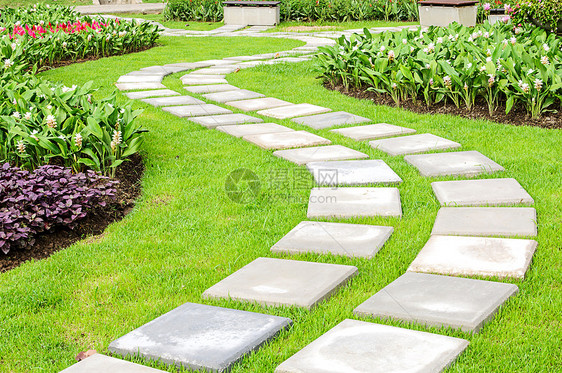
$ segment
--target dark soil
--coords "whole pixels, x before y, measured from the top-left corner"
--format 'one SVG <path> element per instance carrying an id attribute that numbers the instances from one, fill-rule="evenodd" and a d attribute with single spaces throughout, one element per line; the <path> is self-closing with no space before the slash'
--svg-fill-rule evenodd
<path id="1" fill-rule="evenodd" d="M 93 210 L 73 229 L 62 227 L 55 228 L 48 232 L 44 232 L 37 236 L 35 244 L 29 250 L 12 250 L 6 255 L 0 252 L 0 273 L 5 272 L 18 266 L 27 261 L 47 258 L 52 254 L 71 245 L 76 242 L 85 238 L 102 234 L 106 227 L 113 222 L 120 220 L 130 212 L 134 206 L 135 201 L 141 192 L 141 180 L 144 168 L 141 156 L 136 154 L 127 162 L 123 163 L 117 171 L 115 179 L 120 182 L 115 186 L 116 191 L 115 198 L 109 201 L 105 207 L 99 207 Z"/>
<path id="2" fill-rule="evenodd" d="M 533 119 L 528 115 L 523 107 L 514 107 L 512 111 L 507 115 L 505 113 L 505 106 L 499 106 L 492 117 L 489 114 L 487 104 L 483 101 L 477 101 L 472 111 L 468 111 L 463 108 L 458 108 L 452 103 L 445 104 L 441 103 L 428 107 L 421 101 L 415 103 L 411 100 L 401 102 L 400 107 L 413 112 L 423 114 L 449 114 L 471 119 L 477 119 L 488 120 L 499 123 L 514 125 L 528 125 L 551 129 L 562 129 L 562 112 L 551 112 L 545 113 L 541 118 Z M 364 90 L 364 89 L 353 87 L 347 89 L 342 85 L 332 85 L 327 83 L 325 88 L 338 91 L 346 95 L 357 98 L 370 100 L 375 104 L 396 107 L 395 103 L 390 96 Z M 555 104 L 550 108 L 560 108 Z"/>

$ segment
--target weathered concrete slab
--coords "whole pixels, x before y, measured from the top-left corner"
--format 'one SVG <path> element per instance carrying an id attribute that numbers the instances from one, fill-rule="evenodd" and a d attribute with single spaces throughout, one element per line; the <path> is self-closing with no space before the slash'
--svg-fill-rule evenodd
<path id="1" fill-rule="evenodd" d="M 291 132 L 274 133 L 244 136 L 243 139 L 255 144 L 264 149 L 284 149 L 302 147 L 330 144 L 329 140 L 305 131 L 293 131 Z"/>
<path id="2" fill-rule="evenodd" d="M 124 75 L 120 77 L 119 78 L 117 82 L 118 83 L 145 83 L 154 82 L 159 83 L 163 80 L 163 75 Z"/>
<path id="3" fill-rule="evenodd" d="M 286 106 L 270 109 L 262 110 L 258 111 L 258 114 L 279 119 L 286 119 L 300 116 L 304 116 L 309 115 L 318 114 L 331 111 L 331 109 L 304 103 L 306 104 L 298 104 Z"/>
<path id="4" fill-rule="evenodd" d="M 200 61 L 202 62 L 210 65 L 211 66 L 216 66 L 231 65 L 233 61 L 220 59 L 213 59 L 215 60 L 210 60 Z"/>
<path id="5" fill-rule="evenodd" d="M 219 126 L 215 128 L 218 130 L 224 132 L 236 137 L 242 137 L 248 135 L 253 135 L 269 133 L 288 132 L 293 131 L 293 129 L 273 123 L 260 123 L 256 124 L 239 125 L 235 125 Z"/>
<path id="6" fill-rule="evenodd" d="M 125 93 L 126 96 L 130 99 L 141 99 L 151 97 L 177 96 L 181 95 L 180 94 L 180 93 L 167 89 L 159 89 L 161 90 L 142 91 Z"/>
<path id="7" fill-rule="evenodd" d="M 230 101 L 241 100 L 262 97 L 265 95 L 259 93 L 243 89 L 239 89 L 237 90 L 228 91 L 222 92 L 210 93 L 202 95 L 207 99 L 215 102 L 223 103 Z"/>
<path id="8" fill-rule="evenodd" d="M 223 114 L 231 114 L 233 111 L 211 104 L 204 104 L 200 105 L 191 105 L 183 106 L 165 107 L 161 109 L 179 117 L 191 117 L 212 115 Z"/>
<path id="9" fill-rule="evenodd" d="M 258 258 L 205 291 L 202 296 L 206 298 L 229 298 L 246 301 L 256 302 L 262 305 L 273 306 L 297 306 L 310 309 L 322 301 L 328 299 L 338 288 L 342 286 L 356 274 L 358 268 L 351 266 L 268 258 Z"/>
<path id="10" fill-rule="evenodd" d="M 274 98 L 268 97 L 263 98 L 249 99 L 250 100 L 232 101 L 226 102 L 227 105 L 232 106 L 244 111 L 254 111 L 266 109 L 275 108 L 283 106 L 293 105 L 294 104 L 285 101 Z"/>
<path id="11" fill-rule="evenodd" d="M 514 178 L 501 178 L 499 179 L 469 180 L 433 182 L 431 185 L 435 194 L 442 206 L 467 206 L 490 205 L 534 204 L 534 200 L 522 187 Z"/>
<path id="12" fill-rule="evenodd" d="M 220 92 L 236 90 L 240 89 L 236 87 L 229 84 L 214 84 L 212 85 L 189 86 L 184 87 L 184 89 L 190 92 L 198 94 L 216 92 Z"/>
<path id="13" fill-rule="evenodd" d="M 200 70 L 192 72 L 191 72 L 185 75 L 180 78 L 182 80 L 186 78 L 191 78 L 210 79 L 222 79 L 226 78 L 226 74 L 205 74 Z"/>
<path id="14" fill-rule="evenodd" d="M 435 273 L 447 275 L 496 277 L 523 278 L 530 263 L 538 242 L 532 240 L 474 237 L 440 236 L 432 236 L 409 267 L 408 271 L 416 272 Z"/>
<path id="15" fill-rule="evenodd" d="M 170 68 L 180 68 L 184 69 L 183 71 L 191 70 L 201 68 L 205 68 L 209 66 L 213 66 L 209 63 L 205 62 L 191 62 L 187 63 L 175 63 L 163 65 L 163 67 L 167 69 Z"/>
<path id="16" fill-rule="evenodd" d="M 439 210 L 432 231 L 433 235 L 488 236 L 537 236 L 536 211 L 534 208 L 514 207 L 444 207 Z"/>
<path id="17" fill-rule="evenodd" d="M 258 349 L 262 344 L 271 339 L 281 330 L 287 327 L 293 322 L 289 319 L 281 317 L 191 303 L 186 303 L 112 342 L 109 346 L 109 351 L 125 356 L 130 355 L 139 356 L 151 360 L 158 360 L 166 364 L 185 367 L 189 369 L 216 372 L 228 371 L 230 367 L 248 353 Z"/>
<path id="18" fill-rule="evenodd" d="M 61 371 L 60 373 L 94 373 L 107 372 L 130 373 L 166 373 L 163 371 L 148 367 L 123 360 L 100 354 L 95 354 Z"/>
<path id="19" fill-rule="evenodd" d="M 147 83 L 117 83 L 115 84 L 118 89 L 122 91 L 133 90 L 155 89 L 163 89 L 167 87 L 158 82 L 149 82 Z"/>
<path id="20" fill-rule="evenodd" d="M 440 335 L 354 320 L 346 319 L 284 362 L 276 368 L 275 373 L 338 373 L 342 372 L 351 373 L 402 373 L 406 372 L 427 373 L 440 372 L 453 363 L 469 344 L 466 340 Z"/>
<path id="21" fill-rule="evenodd" d="M 416 132 L 416 130 L 384 123 L 378 123 L 380 124 L 365 125 L 331 130 L 331 132 L 337 133 L 355 140 L 358 141 L 389 137 L 401 135 L 412 134 Z"/>
<path id="22" fill-rule="evenodd" d="M 205 102 L 201 100 L 195 98 L 191 96 L 172 96 L 170 97 L 162 97 L 142 99 L 142 101 L 156 107 L 165 106 L 193 105 L 198 104 L 205 104 Z"/>
<path id="23" fill-rule="evenodd" d="M 383 151 L 392 156 L 408 154 L 421 153 L 431 151 L 453 149 L 459 148 L 462 145 L 456 142 L 428 133 L 414 135 L 369 141 L 369 144 L 374 148 Z"/>
<path id="24" fill-rule="evenodd" d="M 330 254 L 354 257 L 372 258 L 380 249 L 388 239 L 393 231 L 393 227 L 352 224 L 306 221 L 302 221 L 271 248 L 271 252 L 295 254 L 306 253 Z"/>
<path id="25" fill-rule="evenodd" d="M 246 123 L 260 123 L 264 121 L 260 118 L 253 117 L 244 114 L 235 114 L 228 114 L 207 116 L 197 117 L 193 117 L 189 119 L 207 128 L 215 128 L 219 126 L 234 125 L 240 125 Z"/>
<path id="26" fill-rule="evenodd" d="M 349 187 L 344 188 L 315 188 L 311 190 L 308 207 L 307 218 L 325 218 L 330 217 L 345 218 L 358 217 L 387 216 L 402 217 L 401 204 L 399 190 L 395 188 Z"/>
<path id="27" fill-rule="evenodd" d="M 224 78 L 219 76 L 213 75 L 202 76 L 204 75 L 197 76 L 193 75 L 188 75 L 190 76 L 185 76 L 181 78 L 182 83 L 186 85 L 197 85 L 220 84 L 226 84 L 229 82 Z"/>
<path id="28" fill-rule="evenodd" d="M 368 155 L 341 145 L 327 145 L 329 146 L 314 147 L 298 149 L 279 150 L 274 152 L 273 155 L 280 157 L 300 165 L 306 164 L 310 162 L 331 161 L 355 159 L 364 159 L 369 157 Z"/>
<path id="29" fill-rule="evenodd" d="M 443 176 L 473 176 L 485 173 L 491 173 L 504 170 L 504 168 L 498 164 L 477 151 L 465 151 L 461 152 L 439 153 L 432 154 L 410 155 L 404 157 L 405 161 L 417 168 L 420 172 L 422 176 L 428 177 Z"/>
<path id="30" fill-rule="evenodd" d="M 313 175 L 318 185 L 327 186 L 350 185 L 387 184 L 399 183 L 403 181 L 383 160 L 348 160 L 344 161 L 311 162 L 306 164 L 308 169 Z"/>
<path id="31" fill-rule="evenodd" d="M 385 287 L 355 309 L 354 314 L 358 316 L 368 316 L 397 319 L 408 322 L 416 322 L 430 326 L 459 328 L 464 331 L 478 332 L 487 321 L 491 320 L 499 308 L 508 298 L 517 293 L 518 289 L 516 285 L 503 283 L 429 274 L 411 272 L 407 272 Z"/>
<path id="32" fill-rule="evenodd" d="M 297 118 L 292 119 L 293 122 L 297 123 L 316 129 L 322 129 L 331 127 L 339 125 L 360 123 L 372 121 L 370 119 L 366 118 L 342 111 L 337 111 L 339 112 L 334 112 Z"/>
<path id="33" fill-rule="evenodd" d="M 215 67 L 211 67 L 199 70 L 197 71 L 204 75 L 222 75 L 231 73 L 236 71 L 239 70 L 239 67 L 234 65 L 230 66 L 231 65 L 224 65 L 226 66 Z"/>

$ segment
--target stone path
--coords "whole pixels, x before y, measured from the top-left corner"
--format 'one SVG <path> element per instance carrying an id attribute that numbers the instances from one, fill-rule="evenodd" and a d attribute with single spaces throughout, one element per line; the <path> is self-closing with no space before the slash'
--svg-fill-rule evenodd
<path id="1" fill-rule="evenodd" d="M 415 134 L 416 130 L 385 123 L 373 123 L 371 119 L 306 103 L 293 103 L 230 85 L 226 76 L 240 69 L 266 64 L 303 62 L 320 46 L 332 44 L 334 38 L 363 30 L 301 34 L 281 33 L 259 33 L 267 28 L 233 25 L 210 31 L 162 30 L 165 36 L 226 36 L 283 37 L 304 41 L 306 45 L 290 51 L 148 67 L 123 75 L 115 85 L 131 99 L 140 99 L 171 114 L 252 143 L 266 150 L 274 150 L 273 155 L 308 168 L 319 187 L 311 189 L 307 219 L 327 218 L 340 219 L 368 216 L 402 218 L 402 209 L 399 188 L 379 184 L 398 184 L 403 181 L 386 163 L 307 131 L 297 131 L 274 121 L 286 119 L 314 130 L 354 124 L 350 127 L 331 129 L 332 133 L 358 141 L 368 141 L 372 147 L 393 156 L 401 156 L 425 177 L 445 176 L 478 177 L 505 169 L 481 153 L 472 150 L 456 151 L 462 144 L 430 134 Z M 517 293 L 517 286 L 500 282 L 468 279 L 453 276 L 481 276 L 495 278 L 523 278 L 538 244 L 529 238 L 537 235 L 536 210 L 527 206 L 535 202 L 516 180 L 507 178 L 439 181 L 430 184 L 441 205 L 430 238 L 405 273 L 355 308 L 356 316 L 387 318 L 440 327 L 451 327 L 474 333 L 479 332 L 508 298 Z M 109 351 L 125 356 L 133 354 L 179 366 L 220 372 L 228 370 L 235 362 L 292 323 L 289 319 L 217 307 L 187 303 L 110 343 Z M 466 340 L 354 320 L 345 320 L 281 364 L 275 372 L 397 372 L 401 371 L 438 372 L 451 364 L 468 345 Z M 226 298 L 272 306 L 294 306 L 311 309 L 348 284 L 358 270 L 353 266 L 268 258 L 257 258 L 204 292 L 202 298 Z M 297 254 L 308 253 L 373 259 L 393 233 L 393 227 L 317 221 L 302 221 L 270 248 L 272 253 Z M 161 82 L 167 74 L 189 72 L 181 77 L 186 92 L 202 96 L 194 97 L 167 89 Z M 101 364 L 109 370 L 115 362 L 96 354 Z M 80 362 L 68 371 L 86 372 L 88 363 Z M 370 32 L 399 31 L 403 28 L 376 28 Z M 270 118 L 268 124 L 253 113 Z M 234 113 L 229 107 L 246 113 Z"/>

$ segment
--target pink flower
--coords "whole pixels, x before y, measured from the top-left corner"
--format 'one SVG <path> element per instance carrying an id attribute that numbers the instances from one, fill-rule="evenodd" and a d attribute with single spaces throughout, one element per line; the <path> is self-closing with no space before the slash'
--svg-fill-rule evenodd
<path id="1" fill-rule="evenodd" d="M 483 8 L 485 11 L 489 11 L 491 8 L 491 4 L 489 3 L 485 3 L 484 5 L 483 3 Z"/>

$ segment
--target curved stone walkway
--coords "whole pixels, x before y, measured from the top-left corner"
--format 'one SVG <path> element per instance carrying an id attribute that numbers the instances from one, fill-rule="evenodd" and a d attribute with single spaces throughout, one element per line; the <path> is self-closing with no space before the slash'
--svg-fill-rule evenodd
<path id="1" fill-rule="evenodd" d="M 290 118 L 293 122 L 315 129 L 329 128 L 347 124 L 356 126 L 330 130 L 335 133 L 359 141 L 368 141 L 371 146 L 394 156 L 402 156 L 425 177 L 444 176 L 474 177 L 503 170 L 501 166 L 477 151 L 461 150 L 462 144 L 430 134 L 415 134 L 415 130 L 384 123 L 371 124 L 371 119 L 305 103 L 292 103 L 230 85 L 224 77 L 231 72 L 261 64 L 305 61 L 319 46 L 333 44 L 332 38 L 358 31 L 315 33 L 309 35 L 280 33 L 258 34 L 265 29 L 225 26 L 209 32 L 164 29 L 164 34 L 178 36 L 232 36 L 289 37 L 307 42 L 306 46 L 276 53 L 146 67 L 122 76 L 116 84 L 121 91 L 144 90 L 125 93 L 129 98 L 141 100 L 179 117 L 242 139 L 265 149 L 274 149 L 273 155 L 308 168 L 319 186 L 311 190 L 307 215 L 309 219 L 328 217 L 385 216 L 402 217 L 399 189 L 395 187 L 403 180 L 383 161 L 368 159 L 368 155 L 332 142 L 308 131 L 296 131 L 273 121 Z M 505 301 L 519 289 L 513 284 L 454 277 L 472 275 L 491 277 L 523 278 L 537 245 L 536 241 L 510 237 L 535 236 L 537 232 L 535 208 L 506 206 L 534 204 L 533 198 L 513 179 L 474 179 L 434 182 L 432 187 L 441 205 L 430 238 L 405 273 L 356 308 L 354 315 L 389 318 L 439 327 L 450 327 L 477 333 Z M 108 351 L 122 355 L 137 355 L 177 366 L 221 372 L 292 324 L 290 319 L 230 309 L 187 303 L 110 343 Z M 466 340 L 367 322 L 347 319 L 284 362 L 276 369 L 276 373 L 317 372 L 398 372 L 414 368 L 421 372 L 439 372 L 452 363 L 469 344 Z M 358 269 L 352 266 L 269 258 L 258 258 L 203 292 L 203 298 L 228 298 L 274 306 L 296 306 L 310 309 L 330 296 L 357 274 Z M 271 248 L 271 252 L 293 254 L 307 252 L 373 258 L 393 232 L 393 227 L 311 221 L 302 221 Z M 71 367 L 64 372 L 108 371 L 153 372 L 157 370 L 97 354 Z M 187 92 L 201 94 L 204 100 L 167 89 L 161 82 L 165 75 L 190 70 L 181 79 Z M 251 114 L 234 113 L 216 102 Z M 271 118 L 271 123 L 264 122 L 252 112 Z M 373 32 L 396 31 L 392 28 Z"/>

